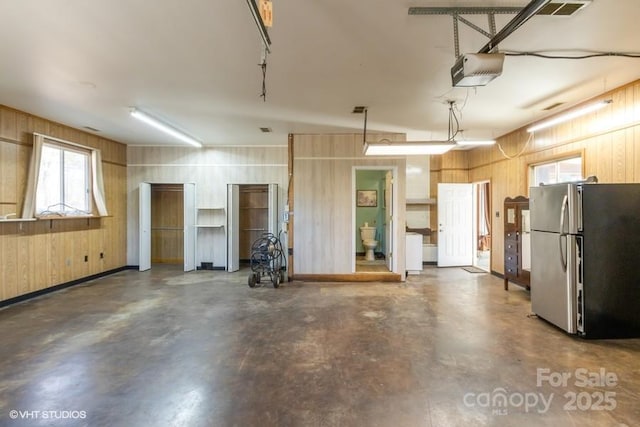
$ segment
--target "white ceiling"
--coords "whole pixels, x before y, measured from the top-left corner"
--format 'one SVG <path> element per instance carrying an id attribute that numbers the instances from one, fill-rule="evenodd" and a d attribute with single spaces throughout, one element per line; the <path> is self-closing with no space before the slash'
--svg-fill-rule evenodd
<path id="1" fill-rule="evenodd" d="M 266 103 L 260 98 L 262 42 L 245 0 L 122 0 L 100 1 L 74 0 L 0 0 L 2 23 L 0 27 L 0 103 L 78 128 L 89 126 L 100 130 L 99 134 L 129 144 L 180 144 L 128 116 L 130 107 L 137 106 L 171 122 L 207 144 L 286 144 L 288 133 L 361 132 L 364 116 L 350 113 L 355 104 L 369 107 L 368 130 L 406 132 L 409 139 L 434 139 L 447 137 L 448 100 L 455 100 L 462 111 L 462 126 L 466 139 L 496 137 L 550 113 L 541 109 L 559 100 L 568 106 L 640 77 L 640 59 L 606 57 L 586 60 L 554 60 L 526 57 L 506 57 L 503 74 L 484 88 L 451 88 L 450 69 L 455 61 L 451 16 L 408 16 L 409 6 L 524 6 L 528 0 L 499 1 L 273 0 L 274 26 L 269 30 L 273 52 L 267 56 Z M 569 18 L 535 16 L 500 45 L 502 51 L 549 51 L 566 54 L 576 50 L 638 52 L 640 4 L 639 0 L 594 0 L 591 5 Z M 489 40 L 463 24 L 460 28 L 461 53 L 475 52 Z M 479 15 L 466 17 L 488 31 L 487 17 Z M 500 30 L 515 15 L 497 15 L 497 26 Z M 271 127 L 274 133 L 262 134 L 259 127 Z"/>

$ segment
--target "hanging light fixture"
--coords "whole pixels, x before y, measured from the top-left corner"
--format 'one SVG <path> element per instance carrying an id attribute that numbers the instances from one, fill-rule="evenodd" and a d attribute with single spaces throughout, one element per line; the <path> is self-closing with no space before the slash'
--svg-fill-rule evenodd
<path id="1" fill-rule="evenodd" d="M 459 129 L 459 122 L 454 111 L 455 101 L 449 101 L 449 112 L 448 137 L 446 140 L 434 141 L 413 141 L 393 142 L 387 139 L 375 142 L 370 142 L 366 141 L 367 118 L 367 108 L 362 106 L 362 111 L 365 115 L 364 122 L 363 145 L 363 151 L 364 155 L 388 156 L 393 155 L 440 155 L 445 153 L 457 146 L 470 146 L 491 145 L 495 143 L 495 140 L 481 140 L 477 141 L 467 140 L 457 141 L 455 138 L 459 132 L 463 132 Z"/>
<path id="2" fill-rule="evenodd" d="M 610 99 L 606 100 L 603 100 L 566 113 L 551 119 L 527 128 L 527 132 L 531 133 L 568 121 L 598 110 L 614 102 Z"/>
<path id="3" fill-rule="evenodd" d="M 166 123 L 136 108 L 132 108 L 130 112 L 131 116 L 175 138 L 199 148 L 202 147 L 202 143 L 194 138 Z"/>
<path id="4" fill-rule="evenodd" d="M 456 144 L 460 146 L 487 146 L 495 144 L 497 142 L 494 140 L 456 140 Z"/>
<path id="5" fill-rule="evenodd" d="M 415 141 L 395 142 L 385 139 L 378 142 L 364 142 L 364 155 L 432 155 L 443 154 L 455 147 L 455 142 L 449 141 Z"/>

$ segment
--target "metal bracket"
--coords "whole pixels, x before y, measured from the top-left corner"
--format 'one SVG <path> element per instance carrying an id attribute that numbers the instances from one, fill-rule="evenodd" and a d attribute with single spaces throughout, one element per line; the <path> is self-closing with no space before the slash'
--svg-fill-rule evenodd
<path id="1" fill-rule="evenodd" d="M 448 15 L 452 16 L 453 22 L 454 46 L 456 59 L 460 58 L 459 35 L 459 21 L 481 34 L 490 39 L 494 37 L 496 33 L 496 29 L 495 14 L 518 14 L 522 9 L 521 7 L 410 7 L 408 11 L 408 15 Z M 487 15 L 488 21 L 489 31 L 485 30 L 462 16 L 460 15 Z"/>

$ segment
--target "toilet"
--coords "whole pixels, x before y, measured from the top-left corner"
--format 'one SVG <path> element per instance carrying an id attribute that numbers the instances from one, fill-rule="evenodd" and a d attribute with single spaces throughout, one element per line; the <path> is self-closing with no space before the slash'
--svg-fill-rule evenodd
<path id="1" fill-rule="evenodd" d="M 361 238 L 362 242 L 365 249 L 365 259 L 369 261 L 375 260 L 374 251 L 378 243 L 375 239 L 376 229 L 375 227 L 371 227 L 365 222 L 364 226 L 360 226 Z"/>

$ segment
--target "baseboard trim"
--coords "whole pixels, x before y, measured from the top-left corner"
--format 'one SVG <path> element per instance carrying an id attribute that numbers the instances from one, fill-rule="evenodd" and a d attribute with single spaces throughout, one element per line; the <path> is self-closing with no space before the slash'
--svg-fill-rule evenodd
<path id="1" fill-rule="evenodd" d="M 1 308 L 38 297 L 46 294 L 55 292 L 64 289 L 96 279 L 129 269 L 132 266 L 124 266 L 121 267 L 71 281 L 29 293 L 17 296 L 6 300 L 0 301 L 0 308 Z"/>
<path id="2" fill-rule="evenodd" d="M 295 274 L 290 278 L 293 280 L 311 282 L 402 282 L 402 276 L 399 274 L 388 272 L 387 273 L 381 272 L 368 272 L 364 273 L 338 274 Z"/>

